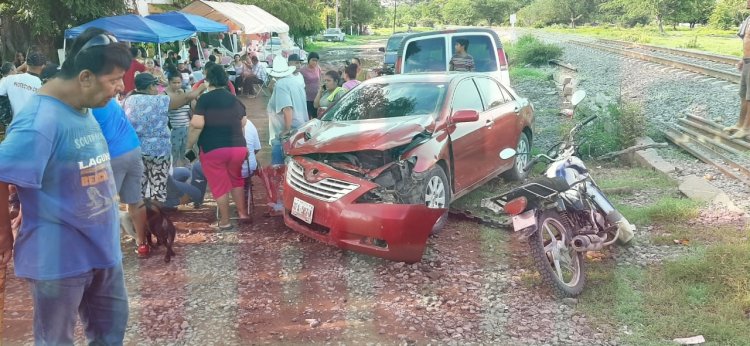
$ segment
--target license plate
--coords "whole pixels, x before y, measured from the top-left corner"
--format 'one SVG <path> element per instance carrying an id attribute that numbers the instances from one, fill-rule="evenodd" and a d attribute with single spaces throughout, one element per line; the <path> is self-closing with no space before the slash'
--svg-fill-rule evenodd
<path id="1" fill-rule="evenodd" d="M 530 210 L 523 213 L 512 217 L 514 231 L 519 231 L 529 227 L 536 226 L 536 219 L 534 210 Z"/>
<path id="2" fill-rule="evenodd" d="M 291 214 L 292 215 L 300 219 L 309 224 L 313 223 L 312 222 L 314 206 L 311 204 L 299 199 L 295 197 L 293 201 L 292 207 Z"/>

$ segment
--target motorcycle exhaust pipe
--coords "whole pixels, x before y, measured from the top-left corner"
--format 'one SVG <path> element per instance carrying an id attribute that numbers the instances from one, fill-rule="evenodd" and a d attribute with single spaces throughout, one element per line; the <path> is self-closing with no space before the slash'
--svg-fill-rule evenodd
<path id="1" fill-rule="evenodd" d="M 593 200 L 604 213 L 608 222 L 612 224 L 617 225 L 618 233 L 617 239 L 620 243 L 625 244 L 629 242 L 634 236 L 635 226 L 628 222 L 626 218 L 616 210 L 600 190 L 594 184 L 587 182 L 586 188 Z"/>
<path id="2" fill-rule="evenodd" d="M 602 238 L 597 235 L 578 235 L 572 239 L 571 245 L 574 250 L 578 252 L 595 251 L 601 250 L 604 246 L 604 241 L 607 239 Z"/>

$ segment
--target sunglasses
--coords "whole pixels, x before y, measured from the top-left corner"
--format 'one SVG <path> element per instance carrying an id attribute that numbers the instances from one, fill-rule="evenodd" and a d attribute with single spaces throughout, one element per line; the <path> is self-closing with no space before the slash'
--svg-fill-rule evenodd
<path id="1" fill-rule="evenodd" d="M 107 34 L 100 34 L 93 37 L 88 40 L 82 47 L 78 52 L 74 58 L 76 57 L 88 49 L 95 47 L 103 46 L 107 46 L 114 43 L 117 43 L 118 41 L 113 35 Z"/>

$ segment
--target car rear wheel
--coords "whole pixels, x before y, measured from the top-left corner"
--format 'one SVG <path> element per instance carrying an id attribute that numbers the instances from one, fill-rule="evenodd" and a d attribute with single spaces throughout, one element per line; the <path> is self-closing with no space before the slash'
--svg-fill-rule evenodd
<path id="1" fill-rule="evenodd" d="M 412 194 L 411 203 L 418 204 L 425 204 L 428 208 L 441 209 L 448 209 L 451 201 L 451 190 L 449 182 L 445 173 L 440 166 L 435 166 L 424 173 L 424 177 L 419 181 L 417 190 Z M 447 222 L 448 214 L 447 210 L 437 221 L 433 227 L 432 234 L 439 233 L 444 227 Z"/>
<path id="2" fill-rule="evenodd" d="M 512 168 L 504 173 L 503 176 L 506 180 L 517 181 L 523 180 L 528 175 L 529 171 L 525 171 L 524 168 L 527 165 L 531 158 L 531 143 L 528 136 L 525 132 L 521 132 L 516 149 L 517 154 Z"/>

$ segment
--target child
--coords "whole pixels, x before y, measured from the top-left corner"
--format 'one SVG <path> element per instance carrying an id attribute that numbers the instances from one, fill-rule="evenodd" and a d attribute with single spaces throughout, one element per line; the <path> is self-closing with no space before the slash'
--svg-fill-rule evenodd
<path id="1" fill-rule="evenodd" d="M 467 39 L 457 39 L 454 46 L 455 52 L 449 63 L 449 71 L 458 71 L 467 72 L 474 71 L 474 60 L 472 56 L 467 53 L 469 43 Z"/>

